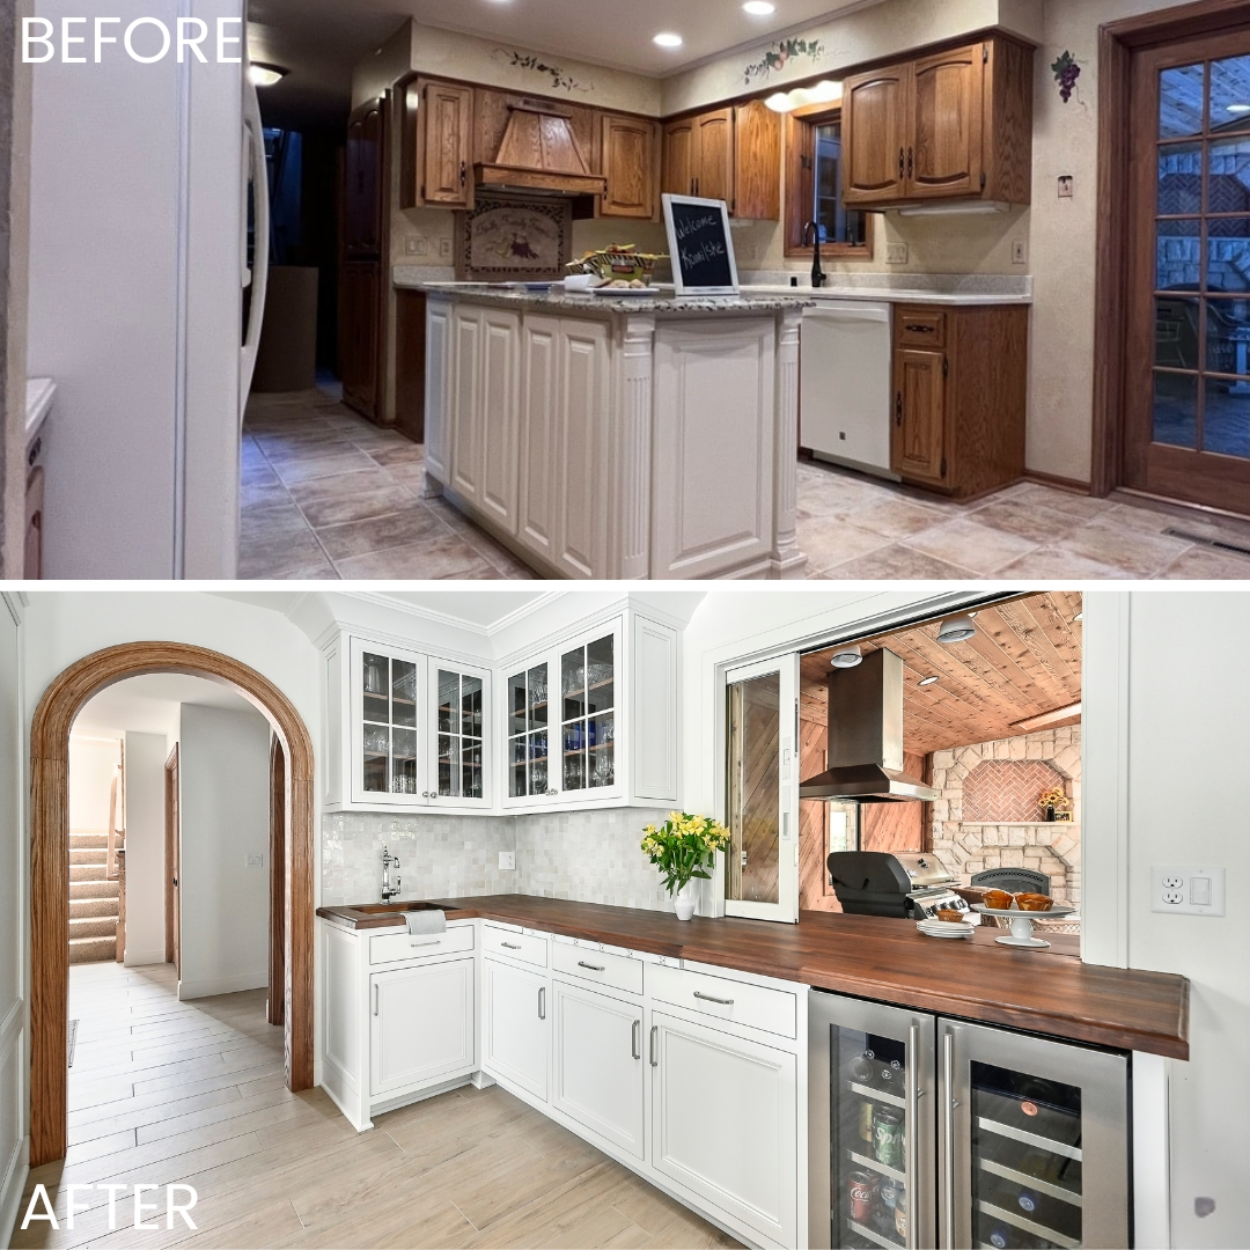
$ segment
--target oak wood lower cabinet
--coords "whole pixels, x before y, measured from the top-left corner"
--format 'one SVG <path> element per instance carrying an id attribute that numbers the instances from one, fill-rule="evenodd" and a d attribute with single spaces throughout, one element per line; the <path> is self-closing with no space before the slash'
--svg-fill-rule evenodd
<path id="1" fill-rule="evenodd" d="M 891 466 L 905 481 L 962 499 L 980 496 L 1018 481 L 1024 474 L 1029 309 L 1022 306 L 970 307 L 899 306 L 895 309 L 894 348 L 895 387 Z"/>
<path id="2" fill-rule="evenodd" d="M 547 974 L 512 966 L 498 959 L 488 958 L 483 961 L 483 1066 L 488 1074 L 517 1086 L 542 1102 L 548 1101 L 548 1072 L 550 1041 L 549 1002 L 550 988 Z"/>
<path id="3" fill-rule="evenodd" d="M 651 1013 L 650 1061 L 655 1068 L 652 1086 L 652 1159 L 655 1169 L 776 1242 L 790 1246 L 797 1244 L 798 1215 L 795 1182 L 797 1171 L 798 1102 L 797 1055 L 660 1012 Z"/>
<path id="4" fill-rule="evenodd" d="M 552 1105 L 638 1160 L 645 1156 L 644 1121 L 645 1097 L 643 1049 L 643 1010 L 641 1002 L 585 989 L 557 980 L 552 985 L 554 1037 Z M 590 951 L 584 962 L 599 967 Z"/>
<path id="5" fill-rule="evenodd" d="M 379 402 L 381 313 L 381 263 L 373 262 L 350 262 L 343 266 L 340 299 L 340 366 L 344 404 L 370 419 L 377 419 Z"/>

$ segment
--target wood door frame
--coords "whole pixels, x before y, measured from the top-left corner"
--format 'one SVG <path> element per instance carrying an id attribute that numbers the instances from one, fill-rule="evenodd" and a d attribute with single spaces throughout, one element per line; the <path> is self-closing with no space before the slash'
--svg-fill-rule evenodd
<path id="1" fill-rule="evenodd" d="M 165 924 L 165 959 L 167 963 L 181 963 L 175 959 L 175 928 L 173 870 L 177 857 L 175 853 L 174 818 L 176 807 L 175 788 L 177 783 L 175 779 L 179 766 L 179 743 L 175 744 L 164 766 L 165 802 L 164 872 Z"/>
<path id="2" fill-rule="evenodd" d="M 1132 128 L 1134 118 L 1131 95 L 1133 54 L 1143 48 L 1250 26 L 1250 0 L 1201 0 L 1104 25 L 1099 30 L 1099 87 L 1096 294 L 1091 494 L 1105 497 L 1123 484 L 1127 407 L 1126 398 L 1131 250 Z"/>
<path id="3" fill-rule="evenodd" d="M 66 1045 L 68 1016 L 68 743 L 74 719 L 91 697 L 119 681 L 142 674 L 168 672 L 207 678 L 231 686 L 267 717 L 286 755 L 284 872 L 285 878 L 285 1062 L 287 1086 L 293 1092 L 313 1087 L 314 1076 L 313 967 L 314 908 L 314 756 L 311 735 L 291 701 L 269 680 L 237 659 L 203 648 L 179 643 L 137 642 L 98 651 L 69 666 L 47 686 L 33 718 L 31 732 L 31 980 L 30 1013 L 31 1166 L 37 1166 L 64 1158 L 68 1146 Z"/>

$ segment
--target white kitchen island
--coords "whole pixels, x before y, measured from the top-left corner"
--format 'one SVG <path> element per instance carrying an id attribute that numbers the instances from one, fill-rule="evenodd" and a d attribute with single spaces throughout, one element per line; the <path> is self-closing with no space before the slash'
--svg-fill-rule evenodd
<path id="1" fill-rule="evenodd" d="M 800 324 L 807 300 L 775 295 L 726 299 L 539 294 L 472 284 L 427 284 L 426 465 L 430 482 L 455 505 L 541 573 L 561 578 L 614 579 L 801 578 L 807 565 L 796 539 L 797 434 Z"/>

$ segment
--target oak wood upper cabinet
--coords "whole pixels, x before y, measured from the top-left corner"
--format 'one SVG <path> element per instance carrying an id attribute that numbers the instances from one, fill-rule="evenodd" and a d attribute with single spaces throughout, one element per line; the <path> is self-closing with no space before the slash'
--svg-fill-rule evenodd
<path id="1" fill-rule="evenodd" d="M 879 208 L 936 199 L 965 198 L 1024 205 L 1031 201 L 1033 48 L 997 34 L 983 41 L 848 78 L 844 85 L 843 121 L 844 197 L 848 206 Z"/>
<path id="2" fill-rule="evenodd" d="M 381 253 L 383 226 L 383 181 L 385 134 L 385 102 L 380 98 L 355 111 L 349 121 L 344 161 L 344 250 L 349 261 L 361 258 L 374 259 Z"/>
<path id="3" fill-rule="evenodd" d="M 658 215 L 657 182 L 658 125 L 643 119 L 613 115 L 604 115 L 601 124 L 602 173 L 607 180 L 607 192 L 602 198 L 599 211 L 601 216 L 652 220 Z"/>
<path id="4" fill-rule="evenodd" d="M 474 202 L 473 149 L 474 90 L 469 87 L 434 81 L 419 80 L 409 87 L 405 103 L 405 129 L 401 186 L 401 206 L 407 208 L 426 206 L 454 209 L 470 209 Z"/>
<path id="5" fill-rule="evenodd" d="M 779 220 L 781 208 L 780 179 L 781 118 L 758 100 L 741 106 L 721 109 L 670 123 L 665 129 L 663 190 L 667 193 L 725 200 L 732 215 L 744 219 Z"/>
<path id="6" fill-rule="evenodd" d="M 1023 306 L 963 307 L 900 306 L 895 310 L 894 349 L 895 387 L 891 466 L 905 481 L 962 499 L 980 496 L 1018 481 L 1024 474 L 1027 374 L 1028 308 Z"/>

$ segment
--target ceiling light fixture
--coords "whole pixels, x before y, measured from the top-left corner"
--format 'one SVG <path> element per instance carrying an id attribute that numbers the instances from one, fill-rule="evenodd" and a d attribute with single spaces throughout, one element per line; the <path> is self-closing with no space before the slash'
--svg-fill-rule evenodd
<path id="1" fill-rule="evenodd" d="M 684 42 L 683 38 L 678 34 L 670 32 L 662 32 L 654 36 L 653 42 L 660 47 L 668 49 L 673 49 L 681 47 Z"/>
<path id="2" fill-rule="evenodd" d="M 272 86 L 279 82 L 288 75 L 290 71 L 277 65 L 258 62 L 254 62 L 249 65 L 248 73 L 249 81 L 258 88 L 263 88 Z"/>
<path id="3" fill-rule="evenodd" d="M 942 623 L 936 639 L 945 646 L 969 640 L 976 635 L 976 627 L 970 615 L 963 615 L 946 620 Z"/>
<path id="4" fill-rule="evenodd" d="M 841 100 L 843 96 L 843 86 L 841 82 L 830 80 L 822 80 L 812 86 L 796 87 L 787 92 L 778 92 L 765 99 L 765 105 L 773 111 L 784 114 L 814 104 L 833 103 Z"/>
<path id="5" fill-rule="evenodd" d="M 918 684 L 923 688 L 931 686 L 938 683 L 940 679 L 939 676 L 934 675 L 921 679 Z"/>
<path id="6" fill-rule="evenodd" d="M 862 648 L 856 644 L 839 649 L 832 657 L 831 664 L 834 668 L 847 669 L 859 666 L 863 662 Z"/>
<path id="7" fill-rule="evenodd" d="M 749 0 L 741 6 L 748 15 L 763 17 L 770 16 L 776 11 L 776 6 L 768 0 Z"/>
<path id="8" fill-rule="evenodd" d="M 1238 103 L 1227 106 L 1227 113 L 1234 115 L 1241 115 L 1250 114 L 1250 104 L 1246 103 Z"/>
<path id="9" fill-rule="evenodd" d="M 1083 621 L 1084 614 L 1082 610 L 1076 614 L 1073 619 L 1073 623 L 1079 623 Z"/>

